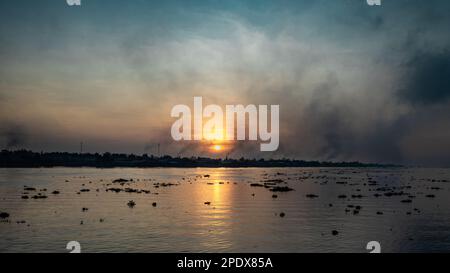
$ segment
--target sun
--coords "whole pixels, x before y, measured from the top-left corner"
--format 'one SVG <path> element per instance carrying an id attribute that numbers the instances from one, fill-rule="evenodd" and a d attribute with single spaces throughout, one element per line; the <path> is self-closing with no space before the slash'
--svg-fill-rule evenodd
<path id="1" fill-rule="evenodd" d="M 232 142 L 222 141 L 216 141 L 212 142 L 206 143 L 204 144 L 208 146 L 206 146 L 210 153 L 220 154 L 227 153 L 232 150 L 233 144 Z"/>
<path id="2" fill-rule="evenodd" d="M 220 145 L 215 145 L 211 148 L 213 148 L 213 150 L 218 152 L 222 150 L 224 148 Z"/>

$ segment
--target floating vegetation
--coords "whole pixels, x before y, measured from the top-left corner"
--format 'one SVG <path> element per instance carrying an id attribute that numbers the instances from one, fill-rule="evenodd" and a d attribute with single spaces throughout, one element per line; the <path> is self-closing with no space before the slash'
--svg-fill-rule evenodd
<path id="1" fill-rule="evenodd" d="M 136 206 L 136 205 L 135 201 L 131 200 L 127 203 L 128 207 L 133 208 Z"/>

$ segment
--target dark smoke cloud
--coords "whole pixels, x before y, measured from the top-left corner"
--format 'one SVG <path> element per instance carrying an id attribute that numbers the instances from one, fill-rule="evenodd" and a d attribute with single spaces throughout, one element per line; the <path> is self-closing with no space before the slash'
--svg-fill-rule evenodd
<path id="1" fill-rule="evenodd" d="M 26 144 L 27 142 L 27 135 L 24 128 L 18 125 L 10 125 L 0 131 L 1 138 L 4 139 L 4 144 L 5 148 L 10 149 L 15 149 L 20 148 Z"/>
<path id="2" fill-rule="evenodd" d="M 415 54 L 407 64 L 406 87 L 399 92 L 400 98 L 416 105 L 425 105 L 429 104 L 442 103 L 446 101 L 450 98 L 450 50 L 444 50 L 446 51 L 435 53 L 428 53 L 419 52 Z"/>

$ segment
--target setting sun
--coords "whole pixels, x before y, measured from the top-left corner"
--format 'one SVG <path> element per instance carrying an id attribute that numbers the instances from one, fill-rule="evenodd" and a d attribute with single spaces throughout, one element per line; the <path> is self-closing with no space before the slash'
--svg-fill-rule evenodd
<path id="1" fill-rule="evenodd" d="M 227 153 L 233 150 L 234 144 L 233 142 L 229 141 L 215 141 L 213 142 L 206 142 L 205 144 L 207 148 L 209 151 L 210 152 L 214 154 L 218 154 Z"/>
<path id="2" fill-rule="evenodd" d="M 221 151 L 222 150 L 222 146 L 220 145 L 214 145 L 213 148 L 214 151 Z"/>

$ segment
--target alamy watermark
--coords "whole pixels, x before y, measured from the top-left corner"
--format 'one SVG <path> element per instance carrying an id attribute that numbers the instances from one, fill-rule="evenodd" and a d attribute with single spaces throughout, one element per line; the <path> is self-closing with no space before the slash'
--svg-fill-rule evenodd
<path id="1" fill-rule="evenodd" d="M 70 253 L 81 253 L 81 244 L 77 241 L 71 241 L 67 243 L 66 248 L 68 250 L 70 250 Z"/>
<path id="2" fill-rule="evenodd" d="M 368 0 L 366 1 L 369 6 L 381 6 L 381 0 Z"/>
<path id="3" fill-rule="evenodd" d="M 172 108 L 171 113 L 171 117 L 178 118 L 173 124 L 171 130 L 171 136 L 176 141 L 200 141 L 204 140 L 209 141 L 232 141 L 236 140 L 241 141 L 245 140 L 254 141 L 261 141 L 260 151 L 276 151 L 279 146 L 279 105 L 270 105 L 270 125 L 269 122 L 269 105 L 261 105 L 257 106 L 252 104 L 246 106 L 240 105 L 226 105 L 224 112 L 221 106 L 217 105 L 209 105 L 203 107 L 203 97 L 194 97 L 194 107 L 193 112 L 188 105 L 177 105 Z M 192 133 L 192 122 L 194 129 Z M 248 125 L 246 121 L 248 116 Z M 206 122 L 203 121 L 206 117 Z"/>
<path id="4" fill-rule="evenodd" d="M 70 6 L 81 6 L 81 0 L 66 0 L 66 3 Z"/>

